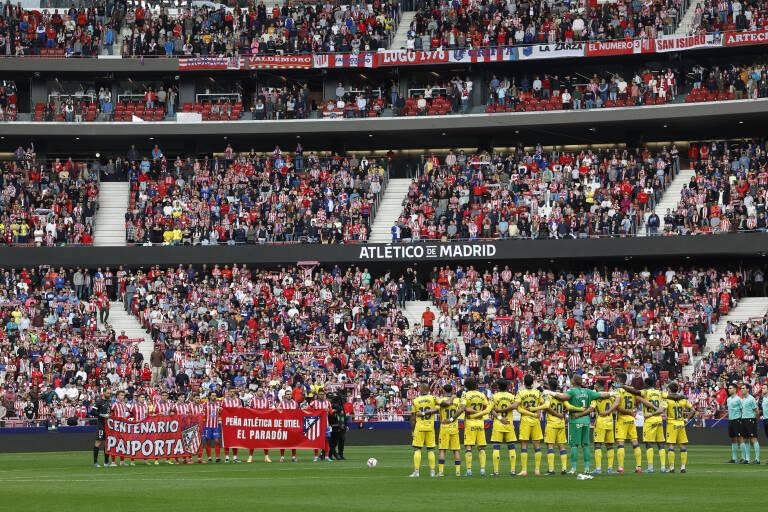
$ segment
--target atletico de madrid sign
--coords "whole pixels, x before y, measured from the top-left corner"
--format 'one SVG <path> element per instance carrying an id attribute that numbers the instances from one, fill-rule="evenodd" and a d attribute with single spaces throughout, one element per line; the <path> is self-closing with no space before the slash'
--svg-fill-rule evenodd
<path id="1" fill-rule="evenodd" d="M 310 409 L 300 410 L 285 410 L 234 408 L 226 408 L 221 409 L 222 439 L 224 447 L 232 447 L 252 449 L 320 449 L 324 447 L 328 421 L 326 411 Z"/>

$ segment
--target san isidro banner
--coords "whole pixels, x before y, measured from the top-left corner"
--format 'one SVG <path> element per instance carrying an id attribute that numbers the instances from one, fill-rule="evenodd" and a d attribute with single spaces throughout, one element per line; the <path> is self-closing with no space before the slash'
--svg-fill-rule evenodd
<path id="1" fill-rule="evenodd" d="M 231 448 L 260 449 L 324 449 L 328 420 L 326 411 L 310 409 L 298 410 L 285 410 L 238 408 L 230 408 L 224 407 L 221 412 L 223 446 Z"/>
<path id="2" fill-rule="evenodd" d="M 162 415 L 149 417 L 141 421 L 113 418 L 107 419 L 105 432 L 106 442 L 105 450 L 108 455 L 136 459 L 154 459 L 187 458 L 198 456 L 202 443 L 202 429 L 203 417 L 194 415 Z"/>

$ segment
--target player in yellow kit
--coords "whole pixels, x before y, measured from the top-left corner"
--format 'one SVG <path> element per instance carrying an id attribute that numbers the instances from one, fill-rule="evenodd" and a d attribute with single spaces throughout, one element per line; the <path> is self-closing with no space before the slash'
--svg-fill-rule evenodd
<path id="1" fill-rule="evenodd" d="M 548 475 L 555 475 L 555 457 L 554 452 L 556 443 L 558 445 L 561 464 L 561 474 L 567 474 L 567 449 L 566 451 L 567 440 L 565 418 L 569 411 L 576 413 L 584 413 L 585 408 L 571 405 L 568 401 L 560 400 L 553 396 L 547 398 L 548 407 L 546 411 L 546 427 L 544 435 L 544 441 L 547 446 L 547 451 Z M 558 392 L 558 384 L 556 379 L 551 379 L 548 384 L 549 390 L 554 392 Z"/>
<path id="2" fill-rule="evenodd" d="M 466 476 L 472 476 L 473 447 L 477 446 L 480 468 L 480 474 L 485 476 L 486 458 L 486 438 L 484 424 L 484 419 L 491 409 L 488 399 L 483 393 L 477 390 L 477 382 L 471 378 L 467 378 L 464 383 L 466 391 L 463 397 L 463 402 L 465 417 L 465 429 L 464 436 L 465 454 Z"/>
<path id="3" fill-rule="evenodd" d="M 435 456 L 434 452 L 435 444 L 435 435 L 434 416 L 439 410 L 437 406 L 437 399 L 429 393 L 429 386 L 425 383 L 421 383 L 419 386 L 420 395 L 413 399 L 410 418 L 413 429 L 413 440 L 412 445 L 414 449 L 414 471 L 409 477 L 419 477 L 420 467 L 422 456 L 422 448 L 427 448 L 428 462 L 430 470 L 430 476 L 435 476 Z"/>
<path id="4" fill-rule="evenodd" d="M 515 432 L 513 420 L 513 413 L 520 403 L 516 401 L 515 395 L 507 391 L 509 385 L 506 380 L 499 380 L 497 383 L 498 392 L 493 395 L 492 402 L 492 410 L 491 414 L 494 419 L 491 437 L 491 441 L 493 444 L 492 462 L 493 466 L 493 476 L 498 476 L 500 471 L 501 449 L 501 443 L 506 443 L 510 462 L 510 474 L 515 476 L 516 458 L 516 452 L 514 443 L 517 439 Z"/>
<path id="5" fill-rule="evenodd" d="M 443 395 L 438 401 L 440 412 L 439 453 L 438 464 L 438 477 L 444 476 L 444 470 L 446 450 L 452 450 L 454 454 L 454 461 L 456 476 L 461 476 L 461 457 L 460 453 L 461 449 L 459 436 L 458 419 L 463 412 L 464 408 L 461 404 L 461 400 L 456 396 L 453 385 L 447 384 L 443 386 Z"/>
<path id="6" fill-rule="evenodd" d="M 617 410 L 616 431 L 617 450 L 618 466 L 617 470 L 620 474 L 624 472 L 625 449 L 624 445 L 626 440 L 631 440 L 635 462 L 635 473 L 642 473 L 642 453 L 638 443 L 637 429 L 635 423 L 635 414 L 638 402 L 644 406 L 645 410 L 653 410 L 654 406 L 641 396 L 637 396 L 625 389 L 627 378 L 626 373 L 620 373 L 616 376 L 619 386 L 617 391 L 619 398 L 619 406 Z"/>
<path id="7" fill-rule="evenodd" d="M 534 380 L 532 375 L 524 375 L 524 389 L 518 392 L 516 398 L 519 403 L 518 410 L 521 416 L 520 422 L 519 437 L 521 445 L 521 470 L 518 476 L 527 476 L 528 446 L 529 440 L 534 446 L 534 475 L 540 475 L 541 455 L 541 449 L 540 444 L 543 439 L 540 417 L 540 411 L 548 407 L 541 392 L 533 387 Z"/>
<path id="8" fill-rule="evenodd" d="M 653 445 L 655 444 L 658 451 L 660 462 L 660 472 L 664 473 L 666 470 L 666 463 L 665 436 L 662 415 L 662 411 L 667 407 L 665 402 L 666 398 L 679 399 L 685 398 L 680 395 L 675 395 L 671 396 L 667 393 L 655 388 L 653 379 L 646 378 L 644 382 L 646 388 L 641 391 L 629 386 L 622 386 L 622 389 L 636 396 L 640 396 L 649 403 L 651 407 L 644 405 L 643 410 L 644 415 L 643 432 L 643 441 L 646 446 L 647 472 L 654 473 L 654 458 Z"/>
<path id="9" fill-rule="evenodd" d="M 618 394 L 613 394 L 606 398 L 599 398 L 595 401 L 593 406 L 596 414 L 594 432 L 595 460 L 595 474 L 602 474 L 602 464 L 603 446 L 605 445 L 607 451 L 608 467 L 606 472 L 610 474 L 614 471 L 612 470 L 614 455 L 613 446 L 615 441 L 614 424 L 614 420 L 613 413 L 619 408 L 619 398 Z M 599 389 L 604 389 L 605 385 L 605 381 L 601 379 L 597 383 Z"/>
<path id="10" fill-rule="evenodd" d="M 675 446 L 679 446 L 681 461 L 680 473 L 686 473 L 688 437 L 685 428 L 685 423 L 695 415 L 695 410 L 686 398 L 682 397 L 677 399 L 672 399 L 671 396 L 677 394 L 679 389 L 677 384 L 673 382 L 668 385 L 669 394 L 670 398 L 666 401 L 667 421 L 666 446 L 667 450 L 668 466 L 668 473 L 675 473 Z"/>

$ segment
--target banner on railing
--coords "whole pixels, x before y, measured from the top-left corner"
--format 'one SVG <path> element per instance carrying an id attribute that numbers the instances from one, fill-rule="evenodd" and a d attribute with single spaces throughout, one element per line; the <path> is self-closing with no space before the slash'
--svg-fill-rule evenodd
<path id="1" fill-rule="evenodd" d="M 690 50 L 698 48 L 713 47 L 718 47 L 722 45 L 722 38 L 721 34 L 700 34 L 688 36 L 664 36 L 654 40 L 654 52 L 659 53 Z"/>
<path id="2" fill-rule="evenodd" d="M 252 449 L 320 449 L 324 448 L 328 420 L 326 411 L 310 409 L 300 410 L 289 410 L 234 408 L 223 407 L 221 411 L 222 425 L 222 439 L 224 446 Z"/>
<path id="3" fill-rule="evenodd" d="M 462 63 L 475 63 L 496 62 L 513 61 L 517 59 L 517 49 L 513 47 L 494 47 L 490 48 L 468 49 L 454 49 L 449 52 L 449 62 Z"/>
<path id="4" fill-rule="evenodd" d="M 105 451 L 108 455 L 136 459 L 154 459 L 187 458 L 197 456 L 202 445 L 202 416 L 186 415 L 162 415 L 149 417 L 141 421 L 136 421 L 118 418 L 107 418 L 105 431 L 106 443 Z"/>
<path id="5" fill-rule="evenodd" d="M 377 59 L 376 66 L 381 67 L 408 65 L 441 64 L 449 63 L 449 51 L 438 49 L 439 50 L 427 51 L 405 50 L 384 50 L 376 54 Z"/>
<path id="6" fill-rule="evenodd" d="M 313 67 L 313 55 L 257 55 L 243 58 L 243 67 L 247 69 L 296 69 L 309 68 Z"/>
<path id="7" fill-rule="evenodd" d="M 560 58 L 584 57 L 585 43 L 581 42 L 573 42 L 571 43 L 563 43 L 541 44 L 519 48 L 518 58 L 521 60 L 534 60 Z"/>
<path id="8" fill-rule="evenodd" d="M 739 32 L 727 32 L 723 34 L 723 45 L 727 47 L 749 45 L 764 44 L 768 43 L 768 29 Z"/>
<path id="9" fill-rule="evenodd" d="M 626 55 L 646 53 L 653 53 L 653 40 L 642 40 L 636 39 L 634 40 L 595 41 L 587 43 L 586 48 L 586 57 L 592 57 Z"/>
<path id="10" fill-rule="evenodd" d="M 180 70 L 237 70 L 241 68 L 241 62 L 240 57 L 188 57 L 184 58 L 180 58 L 178 65 Z"/>

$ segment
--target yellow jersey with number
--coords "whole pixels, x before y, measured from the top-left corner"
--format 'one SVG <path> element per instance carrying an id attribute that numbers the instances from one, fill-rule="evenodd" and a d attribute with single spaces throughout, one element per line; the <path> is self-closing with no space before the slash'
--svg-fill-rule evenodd
<path id="1" fill-rule="evenodd" d="M 514 432 L 513 415 L 513 411 L 511 408 L 503 412 L 497 412 L 493 424 L 493 430 L 500 432 Z M 508 392 L 498 392 L 493 395 L 492 402 L 494 409 L 507 407 L 508 409 L 516 400 L 515 395 Z M 506 424 L 502 423 L 499 419 L 495 419 L 499 415 L 509 423 Z"/>
<path id="2" fill-rule="evenodd" d="M 610 410 L 615 400 L 615 395 L 608 398 L 599 398 L 594 402 L 596 414 L 595 418 L 595 428 L 609 429 L 614 426 L 614 418 L 612 413 L 606 416 L 604 416 L 597 413 L 604 413 Z"/>
<path id="3" fill-rule="evenodd" d="M 487 409 L 489 404 L 488 400 L 484 393 L 476 390 L 468 391 L 464 394 L 465 415 L 465 423 L 468 425 L 481 425 L 484 421 L 484 415 L 472 418 L 469 417 L 472 414 L 481 412 Z"/>
<path id="4" fill-rule="evenodd" d="M 637 406 L 636 397 L 630 393 L 625 390 L 620 388 L 618 391 L 619 400 L 619 408 L 634 412 L 635 412 Z M 619 412 L 617 414 L 619 422 L 620 421 L 634 422 L 634 414 L 623 414 Z"/>
<path id="5" fill-rule="evenodd" d="M 665 401 L 669 394 L 656 389 L 646 389 L 641 391 L 641 396 L 646 400 L 655 406 L 663 410 L 666 406 Z M 644 418 L 644 424 L 655 424 L 662 423 L 662 419 L 661 414 L 652 415 L 654 411 L 646 406 L 643 406 Z"/>
<path id="6" fill-rule="evenodd" d="M 441 431 L 448 432 L 458 432 L 458 419 L 457 415 L 461 402 L 459 398 L 455 397 L 451 398 L 437 398 L 440 409 L 440 413 Z M 447 404 L 442 404 L 447 401 Z"/>
<path id="7" fill-rule="evenodd" d="M 434 413 L 427 413 L 422 417 L 416 413 L 423 413 L 436 407 L 436 400 L 434 396 L 430 395 L 420 395 L 413 399 L 412 404 L 412 411 L 416 416 L 415 426 L 414 430 L 418 432 L 423 432 L 434 431 Z"/>
<path id="8" fill-rule="evenodd" d="M 674 426 L 684 426 L 687 420 L 686 415 L 686 411 L 692 407 L 686 398 L 679 400 L 667 400 L 667 424 Z"/>
<path id="9" fill-rule="evenodd" d="M 536 416 L 532 417 L 521 413 L 521 422 L 539 422 L 539 412 L 531 410 L 544 404 L 544 399 L 542 394 L 539 390 L 533 389 L 524 389 L 517 394 L 517 401 L 521 403 L 517 409 L 531 412 Z"/>

